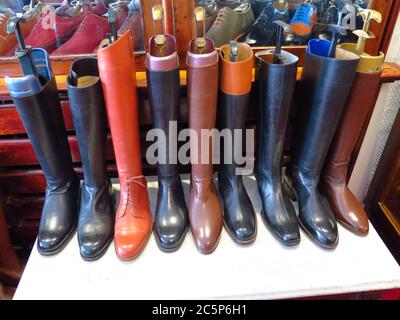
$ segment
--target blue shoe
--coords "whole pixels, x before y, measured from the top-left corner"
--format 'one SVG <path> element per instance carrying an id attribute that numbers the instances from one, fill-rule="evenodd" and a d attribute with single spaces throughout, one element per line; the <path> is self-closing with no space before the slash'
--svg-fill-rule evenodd
<path id="1" fill-rule="evenodd" d="M 292 28 L 292 32 L 299 36 L 303 37 L 311 34 L 317 21 L 317 11 L 315 6 L 311 3 L 306 2 L 308 3 L 304 3 L 297 7 L 293 17 L 290 22 Z"/>

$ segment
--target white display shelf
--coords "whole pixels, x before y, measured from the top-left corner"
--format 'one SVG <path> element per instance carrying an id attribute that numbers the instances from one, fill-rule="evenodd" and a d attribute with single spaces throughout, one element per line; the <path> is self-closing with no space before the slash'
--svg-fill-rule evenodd
<path id="1" fill-rule="evenodd" d="M 134 261 L 122 262 L 116 257 L 113 244 L 100 260 L 93 262 L 85 262 L 80 257 L 76 235 L 59 255 L 43 258 L 34 247 L 14 298 L 15 299 L 262 299 L 292 298 L 400 288 L 400 268 L 372 226 L 368 237 L 359 237 L 339 226 L 339 246 L 334 250 L 326 250 L 317 246 L 302 232 L 302 239 L 299 246 L 290 248 L 283 246 L 264 225 L 260 216 L 260 201 L 255 180 L 251 177 L 244 180 L 257 213 L 258 223 L 258 235 L 254 244 L 247 246 L 238 246 L 224 230 L 217 250 L 212 255 L 202 255 L 197 251 L 191 236 L 190 231 L 180 250 L 174 253 L 164 253 L 159 250 L 153 236 L 141 256 Z M 148 182 L 152 213 L 155 207 L 157 190 L 156 177 L 149 177 Z M 187 174 L 183 180 L 186 197 L 187 198 L 189 182 Z"/>

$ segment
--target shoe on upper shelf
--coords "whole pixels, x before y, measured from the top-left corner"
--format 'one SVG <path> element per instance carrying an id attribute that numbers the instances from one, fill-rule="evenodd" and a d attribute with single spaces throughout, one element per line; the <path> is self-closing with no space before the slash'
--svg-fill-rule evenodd
<path id="1" fill-rule="evenodd" d="M 141 14 L 140 1 L 138 0 L 132 0 L 128 5 L 128 11 L 127 15 L 118 31 L 118 34 L 121 35 L 129 30 L 133 33 L 134 39 L 134 47 L 135 51 L 139 51 L 144 50 L 144 32 Z"/>
<path id="2" fill-rule="evenodd" d="M 219 47 L 225 44 L 229 43 L 229 41 L 237 39 L 242 35 L 247 32 L 249 28 L 254 20 L 254 17 L 250 3 L 244 3 L 233 9 L 227 7 L 221 8 L 213 24 L 206 34 L 206 38 L 208 38 L 214 41 L 215 47 Z"/>
<path id="3" fill-rule="evenodd" d="M 1 13 L 0 11 L 0 56 L 9 56 L 14 55 L 16 46 L 17 45 L 17 41 L 16 37 L 14 33 L 9 34 L 6 29 L 8 21 L 12 16 L 12 14 L 7 12 Z M 41 15 L 37 14 L 20 24 L 21 31 L 24 37 L 28 36 L 33 28 L 36 24 Z"/>
<path id="4" fill-rule="evenodd" d="M 86 6 L 82 7 L 78 6 L 71 6 L 69 1 L 65 0 L 59 8 L 55 10 L 52 6 L 45 6 L 42 11 L 42 15 L 40 19 L 36 24 L 29 35 L 25 40 L 26 44 L 36 48 L 43 48 L 49 53 L 51 53 L 68 41 L 76 32 L 87 15 L 91 14 L 98 15 L 104 14 L 107 10 L 104 4 L 103 0 L 98 0 L 95 5 Z"/>
<path id="5" fill-rule="evenodd" d="M 299 36 L 304 36 L 312 34 L 313 29 L 316 24 L 317 20 L 317 11 L 315 6 L 310 2 L 305 2 L 296 8 L 294 15 L 290 21 L 292 32 Z"/>
<path id="6" fill-rule="evenodd" d="M 107 18 L 96 15 L 97 14 L 90 14 L 86 15 L 79 27 L 72 37 L 60 47 L 53 52 L 54 55 L 62 55 L 77 54 L 92 53 L 106 36 L 107 33 L 110 33 L 110 30 Z"/>
<path id="7" fill-rule="evenodd" d="M 289 5 L 287 0 L 276 0 L 272 5 L 265 8 L 254 22 L 249 32 L 246 37 L 245 41 L 249 44 L 253 46 L 265 46 L 272 45 L 275 40 L 276 32 L 277 28 L 273 21 L 280 20 L 286 22 L 289 20 Z"/>
<path id="8" fill-rule="evenodd" d="M 205 26 L 206 32 L 209 30 L 216 18 L 218 14 L 219 10 L 216 0 L 197 0 L 196 5 L 196 6 L 200 6 L 204 8 L 206 11 L 206 15 Z M 198 34 L 201 34 L 202 30 L 198 30 Z"/>
<path id="9" fill-rule="evenodd" d="M 275 0 L 251 0 L 251 4 L 254 16 L 257 19 L 260 15 L 263 10 L 267 7 L 271 7 L 274 4 Z"/>

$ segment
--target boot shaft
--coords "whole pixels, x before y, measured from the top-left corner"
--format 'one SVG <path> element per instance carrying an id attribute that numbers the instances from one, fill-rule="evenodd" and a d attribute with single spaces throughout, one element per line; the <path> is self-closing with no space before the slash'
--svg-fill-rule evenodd
<path id="1" fill-rule="evenodd" d="M 224 173 L 234 176 L 236 175 L 236 168 L 242 164 L 237 162 L 243 157 L 245 146 L 245 134 L 249 100 L 252 81 L 253 53 L 251 47 L 244 43 L 237 43 L 237 55 L 231 58 L 233 48 L 229 45 L 222 46 L 220 53 L 220 78 L 218 112 L 217 122 L 220 133 L 227 132 L 230 141 L 221 140 L 220 156 L 221 155 L 220 173 Z M 241 154 L 237 153 L 241 150 Z"/>
<path id="2" fill-rule="evenodd" d="M 258 111 L 257 136 L 257 172 L 270 175 L 281 176 L 281 168 L 284 144 L 286 132 L 296 81 L 298 58 L 295 56 L 285 51 L 281 52 L 284 63 L 274 63 L 274 57 L 275 55 L 273 49 L 256 53 L 256 74 L 257 96 Z"/>
<path id="3" fill-rule="evenodd" d="M 133 51 L 133 41 L 131 33 L 127 32 L 109 46 L 102 48 L 98 50 L 98 58 L 99 72 L 104 94 L 107 112 L 119 174 L 126 174 L 137 176 L 142 175 L 140 142 L 138 104 L 138 100 L 136 88 L 135 63 Z"/>
<path id="4" fill-rule="evenodd" d="M 158 145 L 159 159 L 166 159 L 165 163 L 158 164 L 158 174 L 167 176 L 178 174 L 177 163 L 170 164 L 170 151 L 171 143 L 174 143 L 174 147 L 176 148 L 174 157 L 177 161 L 177 147 L 175 142 L 170 141 L 171 136 L 174 132 L 170 132 L 170 126 L 175 122 L 177 130 L 180 126 L 180 90 L 179 67 L 178 56 L 176 52 L 175 38 L 170 35 L 164 35 L 166 42 L 161 53 L 155 42 L 155 37 L 152 37 L 149 42 L 149 52 L 146 57 L 146 70 L 152 119 L 152 125 L 154 129 L 161 129 L 165 135 L 165 146 L 163 141 L 157 140 Z"/>
<path id="5" fill-rule="evenodd" d="M 188 72 L 188 97 L 189 119 L 189 128 L 193 130 L 198 138 L 198 143 L 194 144 L 191 137 L 191 153 L 192 175 L 198 178 L 204 178 L 208 179 L 212 177 L 213 170 L 212 159 L 212 140 L 210 136 L 208 139 L 208 150 L 204 150 L 201 141 L 201 129 L 206 129 L 211 130 L 215 128 L 216 122 L 217 101 L 218 89 L 218 54 L 213 45 L 212 41 L 207 39 L 205 48 L 203 53 L 196 53 L 194 41 L 191 42 L 187 58 Z M 208 164 L 194 164 L 201 163 L 201 155 L 206 153 L 208 151 Z M 196 147 L 197 157 L 193 151 Z"/>
<path id="6" fill-rule="evenodd" d="M 348 169 L 352 154 L 360 137 L 361 132 L 367 118 L 374 105 L 375 98 L 380 86 L 380 76 L 381 72 L 365 73 L 357 72 L 355 80 L 351 90 L 353 94 L 350 95 L 345 107 L 338 127 L 335 134 L 334 140 L 328 154 L 324 167 L 324 178 L 330 180 L 341 182 L 347 184 L 347 179 Z"/>
<path id="7" fill-rule="evenodd" d="M 72 66 L 68 78 L 68 93 L 73 120 L 78 140 L 80 153 L 83 167 L 85 184 L 90 187 L 99 187 L 104 185 L 108 181 L 106 170 L 105 148 L 106 138 L 106 114 L 102 88 L 101 86 L 96 58 L 84 58 L 75 61 Z"/>
<path id="8" fill-rule="evenodd" d="M 295 167 L 304 169 L 320 171 L 323 165 L 344 107 L 346 101 L 351 89 L 356 72 L 359 56 L 351 52 L 338 48 L 336 52 L 336 58 L 331 58 L 313 53 L 320 51 L 320 46 L 331 42 L 324 40 L 311 40 L 305 55 L 302 77 L 301 81 L 298 87 L 298 93 L 300 98 L 300 102 L 296 118 L 296 126 L 293 137 L 292 153 L 293 159 L 292 163 Z"/>
<path id="9" fill-rule="evenodd" d="M 27 94 L 20 95 L 18 86 L 24 85 L 23 82 L 26 78 L 7 80 L 12 97 L 25 129 L 32 144 L 41 167 L 45 174 L 48 187 L 53 189 L 68 182 L 74 174 L 71 155 L 58 93 L 56 83 L 49 65 L 49 59 L 47 53 L 41 49 L 34 49 L 35 61 L 42 80 L 36 79 L 36 89 Z"/>

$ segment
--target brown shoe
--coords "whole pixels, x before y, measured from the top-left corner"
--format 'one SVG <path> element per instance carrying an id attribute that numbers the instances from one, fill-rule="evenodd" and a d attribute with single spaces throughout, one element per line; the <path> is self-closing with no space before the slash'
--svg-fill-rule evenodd
<path id="1" fill-rule="evenodd" d="M 254 17 L 250 3 L 244 3 L 234 9 L 227 7 L 222 8 L 219 12 L 218 15 L 210 29 L 207 31 L 206 37 L 213 40 L 216 47 L 219 47 L 225 44 L 229 43 L 229 41 L 237 39 L 245 33 L 246 33 L 254 20 Z"/>
<path id="2" fill-rule="evenodd" d="M 0 56 L 9 55 L 14 55 L 13 49 L 17 46 L 17 41 L 16 37 L 14 33 L 10 34 L 6 31 L 7 24 L 10 18 L 11 18 L 11 14 L 7 13 L 0 13 Z M 25 22 L 20 24 L 23 36 L 25 37 L 29 35 L 31 31 L 37 22 L 39 18 L 39 14 L 35 15 Z"/>

